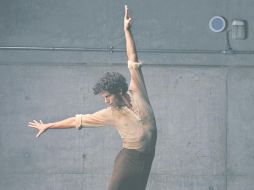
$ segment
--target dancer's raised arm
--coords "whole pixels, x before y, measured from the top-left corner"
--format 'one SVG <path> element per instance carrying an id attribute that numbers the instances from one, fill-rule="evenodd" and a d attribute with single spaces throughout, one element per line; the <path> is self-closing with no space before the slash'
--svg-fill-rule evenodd
<path id="1" fill-rule="evenodd" d="M 132 20 L 129 16 L 128 12 L 128 8 L 126 4 L 125 7 L 124 26 L 125 37 L 126 41 L 126 51 L 128 59 L 128 65 L 130 72 L 131 76 L 130 87 L 129 85 L 129 90 L 133 90 L 138 92 L 144 96 L 147 100 L 147 102 L 149 102 L 147 92 L 145 83 L 141 68 L 141 64 L 138 59 L 135 43 L 132 35 L 130 27 L 131 27 L 131 20 Z"/>
<path id="2" fill-rule="evenodd" d="M 130 29 L 131 25 L 131 19 L 128 14 L 128 9 L 127 5 L 125 5 L 125 9 L 124 24 L 124 29 L 126 41 L 126 48 L 128 60 L 135 62 L 138 62 L 138 59 L 135 45 L 132 34 Z"/>

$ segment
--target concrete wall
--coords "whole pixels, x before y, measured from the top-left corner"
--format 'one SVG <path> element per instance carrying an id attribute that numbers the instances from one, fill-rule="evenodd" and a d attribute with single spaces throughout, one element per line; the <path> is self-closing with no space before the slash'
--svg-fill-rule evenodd
<path id="1" fill-rule="evenodd" d="M 170 190 L 249 190 L 254 188 L 254 69 L 253 64 L 254 24 L 253 1 L 200 0 L 142 1 L 116 1 L 110 0 L 76 1 L 2 0 L 0 4 L 0 47 L 12 46 L 43 47 L 96 48 L 102 48 L 104 51 L 76 51 L 0 49 L 0 189 L 13 190 L 20 189 L 79 190 L 83 189 L 92 190 L 106 189 L 112 170 L 114 159 L 121 147 L 121 141 L 116 131 L 109 127 L 97 129 L 91 128 L 60 130 L 49 130 L 38 139 L 35 138 L 36 131 L 27 127 L 27 123 L 34 119 L 50 122 L 67 118 L 79 113 L 89 113 L 105 107 L 101 97 L 93 96 L 91 89 L 98 78 L 107 71 L 112 70 L 121 72 L 129 79 L 125 52 L 121 52 L 125 46 L 123 32 L 123 6 L 127 2 L 134 21 L 132 28 L 140 58 L 145 64 L 143 71 L 158 125 L 158 140 L 156 154 L 147 189 Z M 231 47 L 235 50 L 248 52 L 251 54 L 238 54 L 208 53 L 212 50 L 224 51 L 226 47 L 226 32 L 218 33 L 211 32 L 208 27 L 209 18 L 216 15 L 222 15 L 227 19 L 229 30 L 233 18 L 246 20 L 248 24 L 248 36 L 246 40 L 230 40 Z M 110 46 L 116 48 L 115 52 L 106 51 Z M 169 53 L 157 53 L 153 50 L 166 51 Z M 141 50 L 150 50 L 150 54 Z M 201 51 L 207 49 L 207 54 Z"/>

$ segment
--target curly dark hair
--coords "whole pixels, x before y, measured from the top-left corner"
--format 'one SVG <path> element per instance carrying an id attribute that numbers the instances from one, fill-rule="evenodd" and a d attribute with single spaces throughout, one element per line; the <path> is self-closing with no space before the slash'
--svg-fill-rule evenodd
<path id="1" fill-rule="evenodd" d="M 103 91 L 107 91 L 111 94 L 117 94 L 121 92 L 124 94 L 126 93 L 128 89 L 128 85 L 127 85 L 125 77 L 121 74 L 117 72 L 107 72 L 95 85 L 93 88 L 94 94 L 96 95 L 102 92 Z"/>

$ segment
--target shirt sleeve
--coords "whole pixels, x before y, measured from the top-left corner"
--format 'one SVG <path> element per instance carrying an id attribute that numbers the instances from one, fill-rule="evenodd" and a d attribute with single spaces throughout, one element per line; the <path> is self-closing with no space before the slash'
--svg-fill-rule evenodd
<path id="1" fill-rule="evenodd" d="M 135 91 L 139 93 L 149 101 L 148 96 L 144 79 L 141 68 L 143 64 L 139 62 L 134 62 L 129 60 L 128 63 L 128 67 L 131 75 L 131 79 L 130 83 L 129 90 Z"/>
<path id="2" fill-rule="evenodd" d="M 94 127 L 101 127 L 103 126 L 112 124 L 113 119 L 112 118 L 112 112 L 111 107 L 107 107 L 109 108 L 103 109 L 92 114 L 84 114 L 86 115 L 81 114 L 77 114 L 75 117 L 75 126 L 78 130 L 81 127 L 89 126 Z"/>

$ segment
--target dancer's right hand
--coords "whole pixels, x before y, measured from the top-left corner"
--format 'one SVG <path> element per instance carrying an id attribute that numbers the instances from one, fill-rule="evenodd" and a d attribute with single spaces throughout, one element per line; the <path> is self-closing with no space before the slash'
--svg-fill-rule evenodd
<path id="1" fill-rule="evenodd" d="M 35 120 L 32 121 L 34 122 L 29 122 L 28 126 L 34 128 L 38 129 L 38 133 L 37 133 L 36 137 L 38 137 L 45 131 L 50 127 L 50 124 L 44 124 L 40 119 L 40 122 L 39 122 Z"/>

